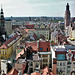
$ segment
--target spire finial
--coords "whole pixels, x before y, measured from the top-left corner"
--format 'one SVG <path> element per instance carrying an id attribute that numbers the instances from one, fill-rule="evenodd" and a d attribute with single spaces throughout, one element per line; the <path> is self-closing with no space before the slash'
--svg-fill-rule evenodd
<path id="1" fill-rule="evenodd" d="M 2 3 L 1 5 L 1 10 L 2 8 Z"/>
<path id="2" fill-rule="evenodd" d="M 66 4 L 69 5 L 69 3 Z"/>
<path id="3" fill-rule="evenodd" d="M 3 12 L 2 3 L 1 5 L 1 12 Z"/>

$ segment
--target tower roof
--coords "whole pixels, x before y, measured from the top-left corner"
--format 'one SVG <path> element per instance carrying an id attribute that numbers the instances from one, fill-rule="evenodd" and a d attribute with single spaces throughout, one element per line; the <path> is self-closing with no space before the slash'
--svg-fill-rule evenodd
<path id="1" fill-rule="evenodd" d="M 69 3 L 67 3 L 66 8 L 66 10 L 69 10 Z"/>
<path id="2" fill-rule="evenodd" d="M 3 11 L 2 5 L 1 4 L 1 9 L 0 14 L 4 14 Z"/>

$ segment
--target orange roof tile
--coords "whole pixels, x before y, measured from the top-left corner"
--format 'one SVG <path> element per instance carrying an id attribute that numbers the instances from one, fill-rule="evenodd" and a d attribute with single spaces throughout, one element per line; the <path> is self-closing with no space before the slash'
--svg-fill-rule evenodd
<path id="1" fill-rule="evenodd" d="M 19 35 L 16 34 L 15 36 L 5 42 L 0 48 L 0 49 L 4 48 L 4 49 L 8 48 L 8 44 L 13 41 L 13 40 L 19 36 Z"/>
<path id="2" fill-rule="evenodd" d="M 29 42 L 31 43 L 26 42 L 25 45 L 27 46 L 31 46 L 33 51 L 37 51 L 36 52 L 38 51 L 37 42 Z"/>
<path id="3" fill-rule="evenodd" d="M 32 73 L 30 74 L 32 75 L 42 75 L 40 73 L 36 72 Z"/>
<path id="4" fill-rule="evenodd" d="M 30 75 L 28 74 L 22 74 L 25 75 Z"/>
<path id="5" fill-rule="evenodd" d="M 34 29 L 24 29 L 26 32 L 27 34 L 29 30 L 36 30 Z"/>
<path id="6" fill-rule="evenodd" d="M 17 54 L 16 58 L 17 60 L 20 56 L 20 55 L 24 54 L 24 50 L 21 51 L 21 52 Z"/>
<path id="7" fill-rule="evenodd" d="M 39 43 L 39 50 L 40 52 L 44 52 L 45 51 L 46 53 L 48 47 L 48 51 L 50 51 L 50 42 L 46 41 L 48 42 L 45 41 L 41 42 L 40 40 Z M 40 48 L 43 48 L 43 50 L 40 50 Z"/>
<path id="8" fill-rule="evenodd" d="M 5 75 L 18 75 L 18 71 L 14 68 L 13 67 L 10 71 L 11 72 L 7 72 L 9 73 Z"/>
<path id="9" fill-rule="evenodd" d="M 45 68 L 41 70 L 43 74 L 44 75 L 53 75 L 53 73 L 49 71 L 51 70 L 46 66 Z"/>

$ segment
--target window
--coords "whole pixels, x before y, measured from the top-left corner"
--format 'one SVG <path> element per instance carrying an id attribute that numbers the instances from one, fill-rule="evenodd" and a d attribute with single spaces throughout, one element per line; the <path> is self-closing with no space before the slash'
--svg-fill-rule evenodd
<path id="1" fill-rule="evenodd" d="M 66 67 L 69 68 L 70 68 L 70 66 Z"/>
<path id="2" fill-rule="evenodd" d="M 64 61 L 63 66 L 65 66 L 65 62 Z"/>
<path id="3" fill-rule="evenodd" d="M 43 62 L 48 62 L 48 59 L 43 59 Z"/>
<path id="4" fill-rule="evenodd" d="M 43 48 L 40 48 L 40 50 L 43 50 Z"/>
<path id="5" fill-rule="evenodd" d="M 48 47 L 47 50 L 48 52 Z"/>
<path id="6" fill-rule="evenodd" d="M 60 62 L 60 66 L 62 66 L 62 62 Z"/>
<path id="7" fill-rule="evenodd" d="M 63 71 L 61 67 L 59 73 L 61 74 Z"/>
<path id="8" fill-rule="evenodd" d="M 72 63 L 75 65 L 75 62 Z"/>
<path id="9" fill-rule="evenodd" d="M 65 60 L 65 54 L 57 54 L 57 60 Z"/>
<path id="10" fill-rule="evenodd" d="M 57 75 L 59 73 L 59 69 L 57 67 Z"/>
<path id="11" fill-rule="evenodd" d="M 71 64 L 71 62 L 66 63 L 69 64 Z"/>
<path id="12" fill-rule="evenodd" d="M 30 66 L 33 66 L 33 63 L 31 61 Z"/>
<path id="13" fill-rule="evenodd" d="M 57 62 L 57 66 L 59 66 L 59 62 Z"/>
<path id="14" fill-rule="evenodd" d="M 7 54 L 5 51 L 5 56 Z"/>
<path id="15" fill-rule="evenodd" d="M 6 53 L 6 50 L 5 51 Z"/>
<path id="16" fill-rule="evenodd" d="M 75 53 L 74 55 L 74 60 L 75 58 Z"/>
<path id="17" fill-rule="evenodd" d="M 5 56 L 5 59 L 7 59 L 7 56 Z"/>
<path id="18" fill-rule="evenodd" d="M 65 66 L 63 69 L 65 70 Z"/>

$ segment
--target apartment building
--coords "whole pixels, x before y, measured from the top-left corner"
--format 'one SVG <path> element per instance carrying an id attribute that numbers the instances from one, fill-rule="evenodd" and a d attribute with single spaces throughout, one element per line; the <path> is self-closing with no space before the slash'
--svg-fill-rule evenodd
<path id="1" fill-rule="evenodd" d="M 16 34 L 11 38 L 12 39 L 7 40 L 4 44 L 0 46 L 0 55 L 2 59 L 6 59 L 10 58 L 11 54 L 16 51 L 16 47 L 20 42 L 21 39 L 22 41 L 22 37 L 20 35 Z"/>
<path id="2" fill-rule="evenodd" d="M 55 51 L 55 59 L 52 60 L 56 62 L 53 62 L 53 65 L 56 65 L 56 68 L 53 69 L 56 69 L 57 75 L 74 75 L 71 73 L 74 73 L 75 67 L 75 50 L 71 49 L 70 51 L 70 49 L 62 48 L 60 50 L 59 46 Z"/>
<path id="3" fill-rule="evenodd" d="M 31 36 L 33 36 L 35 32 L 36 36 L 38 36 L 38 38 L 41 38 L 42 34 L 45 38 L 45 40 L 49 40 L 50 36 L 49 35 L 49 30 L 47 29 L 35 29 L 37 30 L 32 31 L 34 30 L 30 30 L 28 35 Z"/>
<path id="4" fill-rule="evenodd" d="M 51 68 L 52 66 L 51 67 L 52 63 L 52 54 L 50 48 L 50 42 L 48 41 L 39 41 L 38 44 L 38 51 L 39 57 L 43 59 L 42 63 L 43 67 L 47 66 Z"/>

